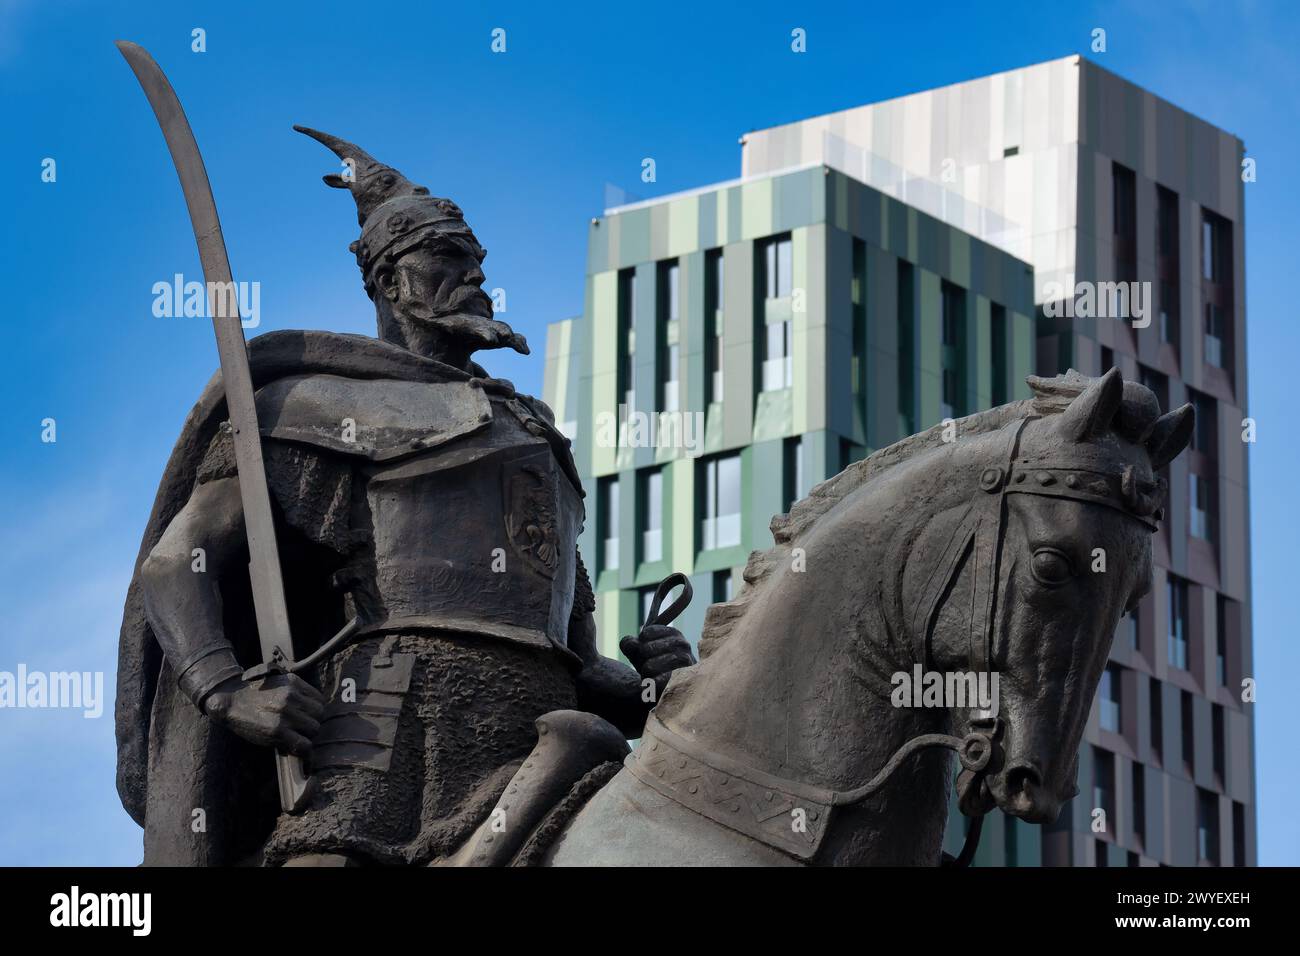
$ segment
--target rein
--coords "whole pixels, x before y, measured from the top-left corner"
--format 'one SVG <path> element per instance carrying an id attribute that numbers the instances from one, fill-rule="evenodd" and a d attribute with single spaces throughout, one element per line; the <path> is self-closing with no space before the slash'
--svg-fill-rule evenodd
<path id="1" fill-rule="evenodd" d="M 638 779 L 683 806 L 754 839 L 805 860 L 811 860 L 819 849 L 835 810 L 862 802 L 876 793 L 909 757 L 923 750 L 938 747 L 955 751 L 965 769 L 978 775 L 988 767 L 995 753 L 994 733 L 975 731 L 962 738 L 941 733 L 920 735 L 903 744 L 869 782 L 849 790 L 834 790 L 783 778 L 712 753 L 708 748 L 665 727 L 652 712 L 647 718 L 641 747 L 625 759 L 625 766 Z M 956 865 L 968 865 L 978 843 L 981 819 L 975 817 Z M 803 831 L 792 827 L 787 819 L 802 810 Z"/>

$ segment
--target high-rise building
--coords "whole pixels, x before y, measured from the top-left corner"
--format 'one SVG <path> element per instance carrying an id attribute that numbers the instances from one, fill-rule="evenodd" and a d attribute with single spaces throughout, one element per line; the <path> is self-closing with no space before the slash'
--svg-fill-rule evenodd
<path id="1" fill-rule="evenodd" d="M 976 863 L 1015 865 L 1255 864 L 1254 729 L 1241 684 L 1252 672 L 1247 474 L 1242 142 L 1082 58 L 1072 57 L 750 133 L 744 136 L 741 180 L 610 211 L 591 225 L 584 316 L 553 325 L 548 340 L 545 397 L 570 425 L 589 498 L 582 548 L 596 583 L 605 640 L 634 631 L 647 590 L 670 569 L 689 571 L 700 599 L 682 627 L 694 635 L 708 598 L 724 600 L 748 550 L 769 546 L 768 519 L 854 458 L 942 420 L 1023 396 L 1026 372 L 1051 375 L 1071 367 L 1095 376 L 1112 366 L 1153 388 L 1165 409 L 1192 401 L 1198 413 L 1194 446 L 1165 469 L 1171 493 L 1156 542 L 1153 591 L 1120 626 L 1079 755 L 1080 793 L 1047 828 L 993 814 Z M 620 403 L 644 413 L 676 409 L 703 413 L 699 448 L 618 448 L 607 425 Z M 952 814 L 948 849 L 960 845 L 962 818 Z"/>

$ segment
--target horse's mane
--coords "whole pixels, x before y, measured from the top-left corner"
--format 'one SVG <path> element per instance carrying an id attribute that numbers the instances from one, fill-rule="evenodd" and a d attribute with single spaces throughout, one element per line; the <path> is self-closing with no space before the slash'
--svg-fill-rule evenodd
<path id="1" fill-rule="evenodd" d="M 886 446 L 815 486 L 806 497 L 793 505 L 789 513 L 773 517 L 770 528 L 776 543 L 770 550 L 752 552 L 743 573 L 744 584 L 733 600 L 712 605 L 707 611 L 699 645 L 699 658 L 706 658 L 731 633 L 774 569 L 792 558 L 792 550 L 817 521 L 851 493 L 896 466 L 943 444 L 949 427 L 942 423 Z M 1034 415 L 1060 414 L 1094 380 L 1071 369 L 1066 374 L 1047 379 L 1030 375 L 1026 380 L 1034 396 L 954 420 L 957 435 L 966 437 L 997 431 L 1010 422 Z M 1142 437 L 1160 411 L 1153 393 L 1137 383 L 1124 382 L 1123 410 L 1115 427 L 1132 439 Z"/>

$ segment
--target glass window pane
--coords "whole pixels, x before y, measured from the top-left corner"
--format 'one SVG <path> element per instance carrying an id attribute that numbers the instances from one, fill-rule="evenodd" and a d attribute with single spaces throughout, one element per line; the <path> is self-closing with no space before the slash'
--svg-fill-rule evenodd
<path id="1" fill-rule="evenodd" d="M 784 297 L 791 295 L 792 287 L 792 240 L 786 239 L 777 243 L 777 280 L 776 297 Z"/>
<path id="2" fill-rule="evenodd" d="M 718 461 L 718 513 L 722 515 L 737 514 L 741 511 L 741 461 L 739 456 L 729 456 Z"/>
<path id="3" fill-rule="evenodd" d="M 1203 220 L 1202 239 L 1202 255 L 1203 277 L 1208 280 L 1214 280 L 1214 253 L 1213 246 L 1214 230 L 1211 222 L 1208 218 Z"/>
<path id="4" fill-rule="evenodd" d="M 604 535 L 602 569 L 613 570 L 619 568 L 619 479 L 609 479 L 604 484 L 604 510 L 601 516 L 603 537 Z"/>
<path id="5" fill-rule="evenodd" d="M 1099 710 L 1100 726 L 1104 729 L 1118 733 L 1120 728 L 1119 676 L 1113 667 L 1107 667 L 1103 672 L 1099 696 Z"/>
<path id="6" fill-rule="evenodd" d="M 662 472 L 654 471 L 647 478 L 647 529 L 654 530 L 662 527 Z"/>
<path id="7" fill-rule="evenodd" d="M 667 315 L 669 321 L 676 321 L 679 317 L 679 266 L 674 263 L 668 270 L 667 274 L 668 296 L 668 310 Z"/>
<path id="8" fill-rule="evenodd" d="M 794 491 L 795 499 L 799 500 L 806 496 L 806 491 L 804 481 L 803 442 L 801 437 L 796 446 L 794 457 L 795 470 L 794 479 Z"/>
<path id="9" fill-rule="evenodd" d="M 720 481 L 719 476 L 719 461 L 715 459 L 708 463 L 707 470 L 707 477 L 708 513 L 710 517 L 717 517 L 719 510 Z"/>
<path id="10" fill-rule="evenodd" d="M 783 357 L 784 339 L 782 323 L 769 323 L 766 327 L 766 359 L 771 360 Z"/>

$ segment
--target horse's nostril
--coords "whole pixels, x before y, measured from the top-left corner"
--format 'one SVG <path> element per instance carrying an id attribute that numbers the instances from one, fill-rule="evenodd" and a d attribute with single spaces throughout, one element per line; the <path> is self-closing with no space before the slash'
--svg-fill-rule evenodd
<path id="1" fill-rule="evenodd" d="M 1031 798 L 1037 790 L 1041 788 L 1041 777 L 1037 770 L 1031 766 L 1025 765 L 1016 765 L 1009 770 L 1007 776 L 1007 790 L 1014 795 L 1022 794 L 1027 797 Z"/>

